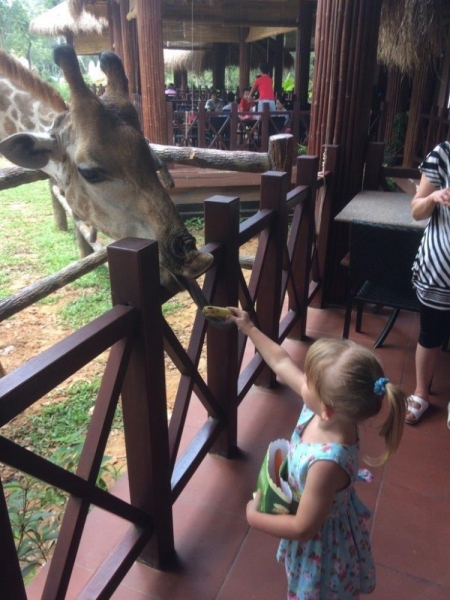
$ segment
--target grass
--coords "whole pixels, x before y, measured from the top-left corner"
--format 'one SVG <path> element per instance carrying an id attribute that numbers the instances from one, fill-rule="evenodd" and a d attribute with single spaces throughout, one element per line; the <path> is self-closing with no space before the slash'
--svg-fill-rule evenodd
<path id="1" fill-rule="evenodd" d="M 89 382 L 79 382 L 67 389 L 67 397 L 65 401 L 42 407 L 38 414 L 32 414 L 16 427 L 13 422 L 7 430 L 8 438 L 21 441 L 21 445 L 67 470 L 75 473 L 90 420 L 90 411 L 94 404 L 99 387 L 99 379 Z M 28 582 L 33 576 L 38 568 L 50 558 L 58 535 L 67 498 L 67 494 L 58 489 L 20 472 L 9 478 L 4 485 L 12 528 L 24 580 Z M 104 455 L 96 485 L 107 490 L 107 479 L 115 481 L 120 473 L 114 467 L 109 456 Z M 114 429 L 124 429 L 120 404 L 117 409 L 113 425 Z"/>
<path id="2" fill-rule="evenodd" d="M 54 222 L 48 182 L 41 181 L 1 192 L 0 213 L 0 256 L 2 256 L 2 266 L 0 280 L 0 299 L 11 295 L 28 284 L 39 280 L 58 271 L 79 258 L 73 225 L 69 219 L 69 232 L 61 232 L 56 229 Z M 111 306 L 108 271 L 107 266 L 101 266 L 66 287 L 80 291 L 75 300 L 71 300 L 61 309 L 60 316 L 61 325 L 76 329 L 108 310 Z M 51 296 L 39 302 L 50 303 L 55 301 L 55 297 Z M 25 284 L 19 285 L 25 279 Z"/>

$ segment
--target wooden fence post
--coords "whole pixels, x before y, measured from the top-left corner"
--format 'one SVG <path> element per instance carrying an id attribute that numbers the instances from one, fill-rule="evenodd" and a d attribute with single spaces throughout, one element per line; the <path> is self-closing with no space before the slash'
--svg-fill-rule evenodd
<path id="1" fill-rule="evenodd" d="M 321 282 L 320 289 L 310 305 L 315 307 L 324 308 L 324 298 L 328 297 L 328 291 L 330 287 L 330 271 L 332 268 L 332 257 L 328 255 L 328 249 L 332 219 L 335 215 L 332 214 L 332 206 L 334 203 L 337 175 L 337 170 L 339 162 L 339 145 L 328 145 L 323 147 L 327 150 L 327 169 L 330 173 L 326 180 L 321 215 L 317 237 L 317 261 Z"/>
<path id="2" fill-rule="evenodd" d="M 295 290 L 295 297 L 289 296 L 289 309 L 298 310 L 300 319 L 288 336 L 292 338 L 304 339 L 306 335 L 307 310 L 309 302 L 311 276 L 314 245 L 316 234 L 315 207 L 319 158 L 315 156 L 302 156 L 297 158 L 297 173 L 296 186 L 308 186 L 309 190 L 307 200 L 301 205 L 297 205 L 294 210 L 294 218 L 291 231 L 296 231 L 297 239 L 289 239 L 289 246 L 291 253 L 292 270 L 294 274 Z M 318 287 L 321 282 L 317 282 Z M 298 307 L 296 299 L 299 303 Z"/>
<path id="3" fill-rule="evenodd" d="M 174 549 L 168 432 L 165 380 L 164 349 L 161 308 L 158 245 L 153 241 L 131 238 L 126 238 L 108 246 L 108 256 L 113 304 L 128 304 L 138 308 L 142 314 L 141 326 L 137 334 L 122 392 L 122 404 L 131 504 L 147 511 L 153 516 L 155 533 L 140 558 L 142 562 L 163 568 L 173 559 Z"/>
<path id="4" fill-rule="evenodd" d="M 256 313 L 261 330 L 273 340 L 278 342 L 279 334 L 279 325 L 281 310 L 280 303 L 281 299 L 283 260 L 287 236 L 287 210 L 286 199 L 290 184 L 288 173 L 270 171 L 262 175 L 261 182 L 261 196 L 260 209 L 271 209 L 276 211 L 275 221 L 268 234 L 264 233 L 260 238 L 260 245 L 267 242 L 267 251 L 262 270 L 257 299 Z M 276 377 L 266 366 L 258 378 L 257 383 L 271 388 L 275 383 Z M 257 251 L 257 262 L 260 261 Z"/>
<path id="5" fill-rule="evenodd" d="M 0 597 L 4 600 L 27 600 L 27 596 L 24 585 L 17 554 L 6 502 L 2 485 L 0 481 L 0 536 L 1 540 L 0 549 Z"/>
<path id="6" fill-rule="evenodd" d="M 371 142 L 368 146 L 366 154 L 365 168 L 364 172 L 363 185 L 363 190 L 378 190 L 380 187 L 380 183 L 381 171 L 384 159 L 384 154 L 385 146 L 384 142 Z"/>
<path id="7" fill-rule="evenodd" d="M 238 403 L 237 392 L 238 370 L 238 331 L 236 326 L 225 329 L 219 329 L 210 324 L 207 333 L 207 372 L 208 386 L 225 412 L 226 427 L 213 446 L 212 451 L 231 458 L 237 453 L 237 415 Z M 239 199 L 215 196 L 206 200 L 204 204 L 205 216 L 205 243 L 219 243 L 224 245 L 223 260 L 208 273 L 206 277 L 215 277 L 216 285 L 212 299 L 213 304 L 220 306 L 237 306 L 239 294 Z"/>

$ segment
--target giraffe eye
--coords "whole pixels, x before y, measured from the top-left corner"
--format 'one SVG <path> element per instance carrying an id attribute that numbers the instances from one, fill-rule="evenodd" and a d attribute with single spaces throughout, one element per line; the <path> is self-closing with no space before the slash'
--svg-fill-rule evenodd
<path id="1" fill-rule="evenodd" d="M 103 172 L 97 169 L 78 168 L 78 171 L 83 178 L 89 183 L 94 184 L 99 183 L 105 180 L 105 176 Z"/>

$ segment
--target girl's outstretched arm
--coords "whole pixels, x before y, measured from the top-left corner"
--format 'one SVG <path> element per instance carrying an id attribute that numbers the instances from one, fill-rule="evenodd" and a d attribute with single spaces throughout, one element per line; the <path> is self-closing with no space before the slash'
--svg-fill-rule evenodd
<path id="1" fill-rule="evenodd" d="M 227 307 L 234 313 L 226 318 L 235 323 L 243 333 L 249 337 L 266 363 L 280 378 L 285 383 L 292 389 L 300 395 L 304 378 L 304 374 L 295 364 L 288 353 L 282 347 L 272 340 L 257 328 L 251 321 L 247 312 L 235 307 Z"/>
<path id="2" fill-rule="evenodd" d="M 313 538 L 322 526 L 330 512 L 336 492 L 342 490 L 350 483 L 348 474 L 335 462 L 323 460 L 314 463 L 308 471 L 305 488 L 295 515 L 276 515 L 257 512 L 260 500 L 260 492 L 247 505 L 246 517 L 248 522 L 251 526 L 276 537 L 304 542 Z"/>

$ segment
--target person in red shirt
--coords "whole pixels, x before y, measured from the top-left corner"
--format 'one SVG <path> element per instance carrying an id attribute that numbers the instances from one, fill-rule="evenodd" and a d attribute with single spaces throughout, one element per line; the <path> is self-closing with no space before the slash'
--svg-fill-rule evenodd
<path id="1" fill-rule="evenodd" d="M 271 76 L 269 75 L 270 69 L 268 63 L 261 63 L 260 67 L 261 75 L 257 76 L 250 91 L 250 97 L 252 97 L 254 93 L 259 92 L 258 105 L 257 112 L 262 112 L 264 103 L 269 103 L 269 111 L 276 111 L 275 100 L 275 95 L 273 89 L 273 82 Z"/>
<path id="2" fill-rule="evenodd" d="M 241 99 L 238 106 L 238 111 L 241 112 L 251 112 L 253 109 L 253 101 L 251 98 L 250 93 L 250 89 L 249 87 L 244 89 L 242 98 Z"/>

